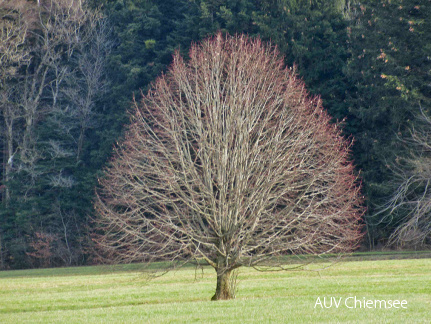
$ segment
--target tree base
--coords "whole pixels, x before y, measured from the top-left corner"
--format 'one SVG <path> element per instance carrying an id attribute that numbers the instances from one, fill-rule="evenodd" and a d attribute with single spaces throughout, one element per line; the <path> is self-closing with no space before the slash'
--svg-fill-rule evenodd
<path id="1" fill-rule="evenodd" d="M 231 274 L 231 270 L 227 271 L 222 271 L 221 274 L 218 270 L 217 273 L 217 284 L 216 291 L 214 295 L 211 299 L 212 301 L 233 299 L 234 298 L 231 288 L 232 290 L 230 279 Z"/>

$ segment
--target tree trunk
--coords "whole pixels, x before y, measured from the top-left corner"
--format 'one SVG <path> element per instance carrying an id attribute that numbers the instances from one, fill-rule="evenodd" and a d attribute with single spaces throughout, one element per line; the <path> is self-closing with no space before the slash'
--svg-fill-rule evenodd
<path id="1" fill-rule="evenodd" d="M 214 295 L 211 299 L 212 300 L 223 300 L 232 299 L 233 297 L 233 293 L 231 290 L 231 285 L 230 278 L 232 270 L 228 270 L 222 269 L 224 270 L 216 270 L 217 272 L 217 284 L 216 291 Z"/>
<path id="2" fill-rule="evenodd" d="M 0 231 L 0 270 L 6 269 L 5 268 L 5 264 L 3 255 L 4 253 L 3 249 L 4 250 L 2 243 L 2 236 Z"/>

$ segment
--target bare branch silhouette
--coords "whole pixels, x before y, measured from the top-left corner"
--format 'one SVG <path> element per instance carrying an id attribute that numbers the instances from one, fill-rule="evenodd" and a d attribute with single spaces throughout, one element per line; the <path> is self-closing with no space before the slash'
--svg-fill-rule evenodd
<path id="1" fill-rule="evenodd" d="M 350 143 L 343 139 L 337 126 L 332 124 L 319 99 L 308 95 L 302 82 L 291 69 L 286 69 L 277 51 L 245 36 L 225 37 L 219 34 L 190 49 L 190 60 L 185 62 L 177 52 L 167 74 L 158 78 L 152 89 L 136 107 L 126 138 L 116 149 L 116 154 L 100 183 L 96 208 L 102 233 L 96 240 L 113 257 L 120 261 L 139 261 L 199 259 L 207 261 L 217 272 L 217 288 L 213 299 L 227 299 L 232 297 L 229 281 L 231 272 L 238 267 L 266 264 L 282 254 L 314 254 L 349 251 L 356 246 L 361 236 L 362 199 L 352 163 L 348 161 Z"/>

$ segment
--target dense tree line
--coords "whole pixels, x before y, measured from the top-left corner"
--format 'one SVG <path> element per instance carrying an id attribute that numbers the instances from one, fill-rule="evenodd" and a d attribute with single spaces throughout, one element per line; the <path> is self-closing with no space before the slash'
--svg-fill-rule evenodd
<path id="1" fill-rule="evenodd" d="M 421 114 L 421 108 L 427 114 L 431 106 L 431 59 L 430 36 L 431 1 L 384 1 L 362 4 L 359 8 L 356 23 L 349 31 L 351 56 L 347 62 L 347 67 L 349 82 L 353 86 L 348 92 L 348 110 L 351 117 L 347 129 L 356 137 L 355 160 L 362 170 L 369 210 L 367 220 L 369 240 L 373 244 L 380 240 L 384 242 L 403 221 L 404 213 L 381 212 L 402 180 L 397 175 L 399 168 L 404 169 L 402 160 L 418 148 L 413 146 L 408 147 L 403 142 L 411 137 L 410 133 L 416 126 L 422 124 L 418 119 Z M 415 245 L 429 242 L 429 237 L 418 241 L 410 241 Z"/>
<path id="2" fill-rule="evenodd" d="M 121 136 L 133 96 L 139 97 L 169 64 L 176 49 L 186 55 L 191 43 L 220 31 L 232 34 L 245 33 L 275 43 L 290 65 L 296 64 L 298 72 L 312 93 L 321 95 L 324 106 L 335 120 L 343 120 L 344 135 L 354 137 L 353 158 L 362 178 L 368 210 L 366 220 L 368 236 L 364 245 L 370 247 L 385 242 L 403 222 L 408 211 L 393 213 L 385 207 L 386 200 L 399 188 L 400 179 L 394 171 L 405 167 L 402 160 L 411 154 L 412 146 L 403 144 L 418 123 L 416 117 L 422 110 L 426 116 L 430 107 L 431 85 L 431 41 L 430 36 L 431 4 L 429 0 L 364 1 L 334 0 L 329 1 L 311 0 L 192 0 L 66 0 L 46 1 L 21 0 L 1 2 L 0 85 L 1 159 L 0 268 L 11 268 L 81 264 L 89 261 L 91 246 L 88 231 L 97 176 L 109 158 L 114 144 Z M 429 243 L 429 236 L 424 236 L 417 244 Z"/>

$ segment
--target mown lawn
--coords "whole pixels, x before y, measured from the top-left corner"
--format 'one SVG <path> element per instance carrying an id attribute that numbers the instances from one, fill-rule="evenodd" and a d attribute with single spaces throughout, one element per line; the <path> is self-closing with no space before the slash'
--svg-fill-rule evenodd
<path id="1" fill-rule="evenodd" d="M 239 287 L 236 300 L 211 302 L 210 299 L 215 289 L 215 272 L 208 268 L 197 271 L 193 268 L 185 268 L 149 281 L 139 270 L 137 265 L 114 267 L 88 267 L 0 272 L 0 323 L 202 323 L 339 323 L 431 323 L 431 259 L 356 261 L 338 263 L 321 272 L 308 271 L 288 272 L 259 272 L 252 269 L 241 269 L 239 275 Z M 407 300 L 407 309 L 381 308 L 347 308 L 344 301 L 347 297 L 355 297 L 359 300 Z M 329 307 L 329 297 L 343 298 L 339 307 L 323 308 L 315 307 L 318 296 L 323 301 L 324 296 Z"/>

